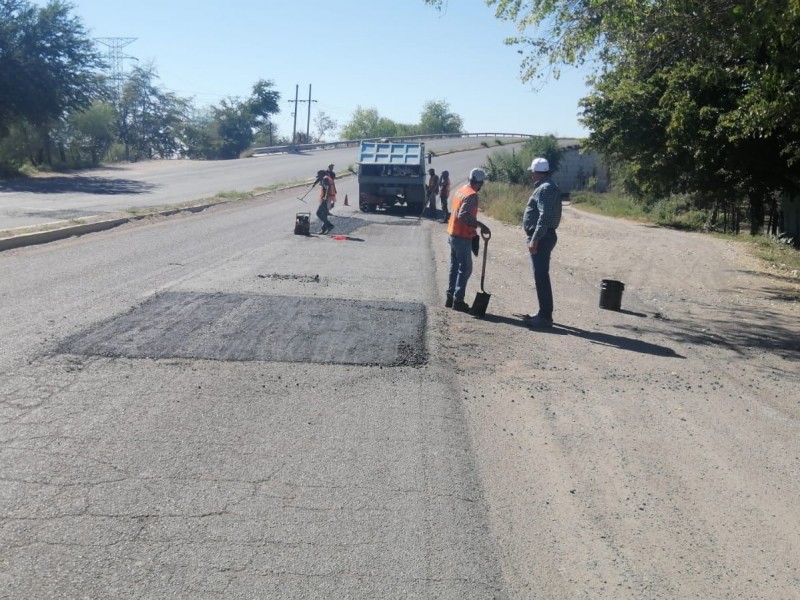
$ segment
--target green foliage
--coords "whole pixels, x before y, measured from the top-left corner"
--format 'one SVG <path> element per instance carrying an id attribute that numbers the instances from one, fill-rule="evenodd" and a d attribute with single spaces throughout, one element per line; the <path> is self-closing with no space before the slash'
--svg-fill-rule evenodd
<path id="1" fill-rule="evenodd" d="M 463 119 L 455 113 L 451 112 L 449 103 L 443 100 L 439 101 L 429 101 L 425 103 L 420 119 L 419 130 L 421 134 L 436 134 L 440 133 L 445 134 L 461 133 L 463 128 Z"/>
<path id="2" fill-rule="evenodd" d="M 697 208 L 694 201 L 689 196 L 677 195 L 657 200 L 649 204 L 628 194 L 615 192 L 599 193 L 588 191 L 576 191 L 571 194 L 571 201 L 573 205 L 580 206 L 588 211 L 610 216 L 650 222 L 661 226 L 694 231 L 707 231 L 710 218 L 709 211 Z"/>
<path id="3" fill-rule="evenodd" d="M 493 218 L 505 223 L 516 225 L 521 225 L 524 211 L 531 192 L 530 187 L 499 182 L 490 182 L 483 187 L 480 193 L 480 199 L 481 209 Z"/>
<path id="4" fill-rule="evenodd" d="M 101 81 L 96 72 L 103 64 L 79 20 L 70 16 L 70 5 L 58 0 L 52 0 L 45 6 L 39 7 L 25 0 L 0 0 L 0 138 L 14 137 L 21 141 L 21 145 L 4 144 L 0 159 L 5 171 L 14 171 L 27 162 L 36 165 L 51 165 L 56 160 L 64 161 L 63 146 L 56 148 L 57 132 L 65 127 L 64 119 L 67 114 L 88 107 L 94 99 L 102 95 Z"/>
<path id="5" fill-rule="evenodd" d="M 386 118 L 380 116 L 376 108 L 363 108 L 359 105 L 354 112 L 351 121 L 344 126 L 342 130 L 342 138 L 350 140 L 389 137 L 395 137 L 414 134 L 411 132 L 412 126 L 400 125 Z"/>
<path id="6" fill-rule="evenodd" d="M 705 231 L 709 218 L 709 214 L 694 207 L 690 199 L 685 196 L 672 196 L 660 199 L 649 208 L 650 219 L 661 226 L 694 231 Z"/>
<path id="7" fill-rule="evenodd" d="M 581 205 L 585 209 L 591 212 L 617 217 L 622 217 L 635 220 L 647 220 L 648 212 L 642 202 L 629 195 L 612 192 L 600 193 L 582 190 L 571 193 L 570 197 L 573 205 Z"/>
<path id="8" fill-rule="evenodd" d="M 59 118 L 67 111 L 87 107 L 100 92 L 100 82 L 95 72 L 103 63 L 79 20 L 69 15 L 70 5 L 59 0 L 52 0 L 42 8 L 23 0 L 0 0 L 0 136 L 6 132 L 13 121 L 23 119 L 38 127 Z"/>
<path id="9" fill-rule="evenodd" d="M 584 124 L 591 130 L 589 147 L 605 155 L 608 162 L 625 170 L 625 188 L 640 197 L 663 198 L 687 193 L 715 205 L 734 197 L 745 198 L 750 208 L 751 233 L 757 233 L 772 195 L 797 185 L 800 178 L 800 41 L 800 2 L 796 0 L 707 0 L 699 3 L 680 0 L 485 0 L 498 18 L 515 23 L 521 34 L 506 41 L 522 53 L 522 80 L 558 75 L 561 66 L 594 62 L 593 90 L 582 103 Z M 443 0 L 425 0 L 427 4 L 442 8 Z"/>
<path id="10" fill-rule="evenodd" d="M 88 110 L 73 113 L 69 116 L 68 121 L 71 134 L 68 146 L 68 152 L 73 166 L 84 165 L 90 166 L 99 164 L 114 143 L 116 127 L 116 113 L 112 104 L 97 100 Z"/>
<path id="11" fill-rule="evenodd" d="M 800 252 L 796 249 L 771 237 L 765 236 L 758 236 L 751 239 L 751 242 L 754 246 L 754 251 L 756 256 L 769 263 L 773 269 L 795 280 L 800 280 Z M 796 299 L 800 300 L 800 296 Z"/>
<path id="12" fill-rule="evenodd" d="M 253 86 L 251 96 L 241 107 L 248 112 L 252 118 L 252 128 L 258 129 L 270 121 L 271 116 L 280 112 L 279 103 L 281 94 L 273 89 L 275 84 L 272 80 L 262 80 L 257 81 Z"/>
<path id="13" fill-rule="evenodd" d="M 513 148 L 511 152 L 503 151 L 495 152 L 487 157 L 485 166 L 488 180 L 492 182 L 501 182 L 509 184 L 523 185 L 531 179 L 527 168 L 531 162 L 522 157 L 522 153 L 517 153 Z"/>
<path id="14" fill-rule="evenodd" d="M 172 158 L 181 154 L 183 146 L 179 135 L 187 118 L 188 102 L 172 93 L 161 91 L 157 85 L 158 75 L 151 65 L 143 67 L 135 67 L 124 86 L 117 106 L 118 116 L 118 139 L 125 147 L 127 160 L 134 160 L 160 158 Z"/>
<path id="15" fill-rule="evenodd" d="M 338 127 L 338 123 L 323 111 L 319 111 L 317 115 L 314 119 L 314 123 L 317 135 L 316 141 L 318 142 L 323 140 L 329 132 L 334 132 Z"/>
<path id="16" fill-rule="evenodd" d="M 420 124 L 416 125 L 399 124 L 387 118 L 381 117 L 376 108 L 364 108 L 358 106 L 349 122 L 344 125 L 341 134 L 342 139 L 351 140 L 410 136 L 414 135 L 460 133 L 463 123 L 462 118 L 450 111 L 449 104 L 444 101 L 428 101 L 422 111 Z"/>
<path id="17" fill-rule="evenodd" d="M 551 166 L 551 171 L 557 171 L 560 163 L 562 152 L 555 137 L 551 136 L 534 136 L 526 141 L 518 152 L 514 148 L 509 152 L 504 149 L 493 153 L 487 157 L 486 167 L 488 180 L 520 185 L 526 185 L 532 180 L 528 169 L 534 157 L 542 157 L 547 158 Z"/>

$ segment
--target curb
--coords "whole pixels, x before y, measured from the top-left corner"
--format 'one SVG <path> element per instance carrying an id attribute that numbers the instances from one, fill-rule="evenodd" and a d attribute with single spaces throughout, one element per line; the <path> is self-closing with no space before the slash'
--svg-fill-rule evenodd
<path id="1" fill-rule="evenodd" d="M 218 202 L 182 208 L 174 208 L 156 212 L 117 218 L 85 224 L 67 226 L 45 231 L 29 233 L 0 239 L 0 252 L 7 250 L 28 246 L 48 243 L 72 237 L 108 230 L 127 223 L 154 216 L 169 216 L 184 212 L 189 212 L 193 213 L 200 212 L 208 208 L 222 203 Z"/>

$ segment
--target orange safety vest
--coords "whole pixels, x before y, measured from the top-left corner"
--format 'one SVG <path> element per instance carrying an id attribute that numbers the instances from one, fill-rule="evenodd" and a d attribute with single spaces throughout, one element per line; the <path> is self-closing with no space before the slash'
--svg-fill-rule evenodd
<path id="1" fill-rule="evenodd" d="M 325 175 L 322 180 L 327 182 L 329 186 L 327 197 L 328 202 L 332 205 L 336 200 L 336 187 L 333 179 L 329 175 Z M 320 190 L 320 202 L 326 199 L 325 192 L 325 188 L 323 185 Z"/>
<path id="2" fill-rule="evenodd" d="M 476 195 L 477 191 L 468 184 L 458 189 L 454 196 L 452 210 L 448 226 L 448 234 L 455 237 L 467 238 L 472 239 L 475 235 L 478 228 L 467 225 L 457 218 L 458 213 L 462 204 L 469 196 Z M 473 219 L 477 219 L 478 208 L 477 202 L 469 214 Z"/>

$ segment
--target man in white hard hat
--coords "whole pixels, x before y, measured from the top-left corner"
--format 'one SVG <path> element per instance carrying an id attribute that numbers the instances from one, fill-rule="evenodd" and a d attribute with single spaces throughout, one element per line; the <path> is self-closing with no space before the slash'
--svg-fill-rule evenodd
<path id="1" fill-rule="evenodd" d="M 524 319 L 527 325 L 532 328 L 552 328 L 554 306 L 552 289 L 549 272 L 551 254 L 557 243 L 556 231 L 560 223 L 562 211 L 560 191 L 552 179 L 548 159 L 536 157 L 528 169 L 531 173 L 534 188 L 525 209 L 523 219 L 523 228 L 527 237 L 527 245 L 531 258 L 534 280 L 539 307 L 537 313 L 526 315 Z"/>

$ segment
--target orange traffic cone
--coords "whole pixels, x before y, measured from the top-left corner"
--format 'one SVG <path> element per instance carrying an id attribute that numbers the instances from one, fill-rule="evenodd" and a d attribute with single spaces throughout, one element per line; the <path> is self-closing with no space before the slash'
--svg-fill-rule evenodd
<path id="1" fill-rule="evenodd" d="M 348 197 L 346 193 L 344 201 L 344 206 L 349 206 Z"/>

